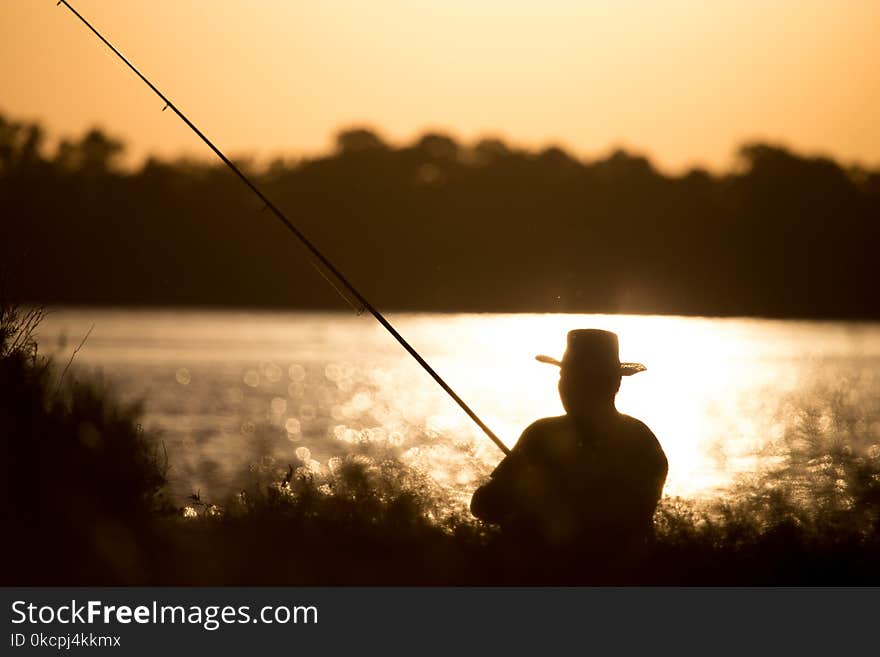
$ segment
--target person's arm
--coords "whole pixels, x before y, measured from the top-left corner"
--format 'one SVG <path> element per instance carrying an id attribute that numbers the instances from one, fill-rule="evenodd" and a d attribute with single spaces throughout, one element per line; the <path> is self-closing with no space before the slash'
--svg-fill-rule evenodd
<path id="1" fill-rule="evenodd" d="M 630 492 L 630 511 L 642 527 L 650 528 L 657 505 L 662 496 L 662 492 L 668 471 L 668 462 L 659 443 L 653 433 L 643 424 L 643 434 L 640 439 L 638 448 L 633 456 L 632 462 L 626 487 Z"/>
<path id="2" fill-rule="evenodd" d="M 496 524 L 505 524 L 516 513 L 518 506 L 517 502 L 518 490 L 517 481 L 527 464 L 525 454 L 531 427 L 528 427 L 523 433 L 510 453 L 499 464 L 492 473 L 488 482 L 476 490 L 472 498 L 470 508 L 472 514 L 479 519 Z"/>
<path id="3" fill-rule="evenodd" d="M 471 513 L 479 519 L 491 523 L 502 524 L 511 516 L 513 509 L 512 499 L 513 493 L 512 478 L 509 473 L 515 468 L 513 454 L 506 456 L 492 474 L 488 482 L 476 490 L 471 500 L 470 509 Z"/>

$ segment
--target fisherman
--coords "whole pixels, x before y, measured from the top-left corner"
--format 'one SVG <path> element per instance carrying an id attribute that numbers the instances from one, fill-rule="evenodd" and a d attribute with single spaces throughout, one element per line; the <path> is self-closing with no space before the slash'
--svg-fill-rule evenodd
<path id="1" fill-rule="evenodd" d="M 509 455 L 500 462 L 488 482 L 474 493 L 471 504 L 473 516 L 501 527 L 504 540 L 525 555 L 539 553 L 547 560 L 571 558 L 594 565 L 630 563 L 640 555 L 652 535 L 653 515 L 664 485 L 668 467 L 666 456 L 652 431 L 640 421 L 616 411 L 615 400 L 622 378 L 646 370 L 642 364 L 619 362 L 618 335 L 604 330 L 584 329 L 568 332 L 567 348 L 561 362 L 544 355 L 535 359 L 560 367 L 559 393 L 566 415 L 537 420 L 526 429 Z"/>

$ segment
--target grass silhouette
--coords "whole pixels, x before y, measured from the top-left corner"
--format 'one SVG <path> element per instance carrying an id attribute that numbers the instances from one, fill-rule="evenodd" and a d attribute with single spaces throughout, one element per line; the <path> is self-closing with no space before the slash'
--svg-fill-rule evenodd
<path id="1" fill-rule="evenodd" d="M 146 435 L 138 423 L 139 407 L 120 405 L 101 381 L 80 382 L 62 378 L 51 360 L 40 356 L 32 333 L 43 313 L 38 309 L 25 309 L 4 302 L 0 304 L 0 417 L 4 496 L 2 523 L 7 529 L 2 567 L 4 584 L 118 583 L 150 570 L 151 555 L 144 548 L 154 515 L 163 508 L 162 489 L 165 482 L 165 463 L 160 444 Z"/>
<path id="2" fill-rule="evenodd" d="M 878 405 L 865 409 L 851 405 L 839 388 L 814 391 L 810 397 L 814 401 L 789 410 L 800 416 L 790 431 L 766 449 L 771 464 L 763 471 L 741 478 L 726 497 L 700 504 L 678 500 L 664 500 L 655 519 L 658 535 L 655 570 L 660 581 L 679 583 L 744 584 L 855 584 L 880 581 L 880 446 L 877 439 Z"/>

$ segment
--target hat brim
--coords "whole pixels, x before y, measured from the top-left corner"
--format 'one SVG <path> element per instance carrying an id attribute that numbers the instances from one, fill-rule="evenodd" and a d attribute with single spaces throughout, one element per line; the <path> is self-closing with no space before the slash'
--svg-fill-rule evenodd
<path id="1" fill-rule="evenodd" d="M 621 376 L 630 376 L 641 372 L 646 371 L 647 367 L 640 363 L 626 362 L 619 363 Z M 540 362 L 560 367 L 562 366 L 562 362 L 556 359 L 546 355 L 537 355 L 534 359 Z"/>

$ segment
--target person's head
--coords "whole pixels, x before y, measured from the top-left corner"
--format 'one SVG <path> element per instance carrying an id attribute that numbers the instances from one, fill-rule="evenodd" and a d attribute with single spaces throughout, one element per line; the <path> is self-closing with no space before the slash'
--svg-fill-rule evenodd
<path id="1" fill-rule="evenodd" d="M 578 371 L 561 368 L 558 389 L 561 401 L 566 413 L 577 416 L 582 413 L 591 411 L 600 407 L 613 405 L 621 382 L 621 375 L 589 374 Z"/>
<path id="2" fill-rule="evenodd" d="M 545 356 L 538 356 L 538 360 L 560 366 L 559 393 L 563 406 L 568 414 L 576 416 L 590 413 L 599 408 L 613 406 L 615 397 L 619 389 L 622 376 L 628 376 L 647 369 L 639 363 L 621 363 L 619 359 L 618 337 L 615 333 L 596 329 L 581 329 L 568 332 L 566 351 L 561 361 Z"/>

